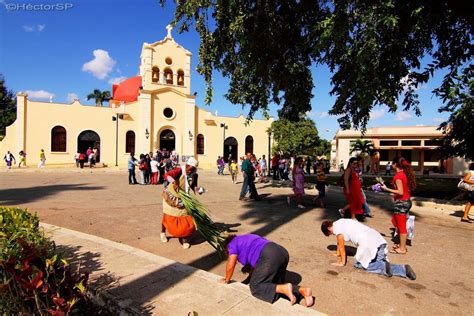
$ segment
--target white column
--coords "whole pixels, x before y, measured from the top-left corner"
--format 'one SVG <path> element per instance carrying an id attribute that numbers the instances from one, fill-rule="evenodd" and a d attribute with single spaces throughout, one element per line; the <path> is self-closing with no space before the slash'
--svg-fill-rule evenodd
<path id="1" fill-rule="evenodd" d="M 26 127 L 27 129 L 27 94 L 19 93 L 17 95 L 17 116 L 15 124 L 16 124 L 16 149 L 14 152 L 15 154 L 23 150 L 27 151 L 26 144 L 27 132 Z"/>
<path id="2" fill-rule="evenodd" d="M 185 128 L 182 132 L 182 140 L 183 144 L 182 146 L 183 150 L 182 155 L 189 156 L 195 156 L 195 150 L 194 146 L 196 137 L 195 118 L 195 99 L 187 99 L 185 104 L 184 123 Z M 190 138 L 190 131 L 192 135 L 192 141 Z"/>
<path id="3" fill-rule="evenodd" d="M 151 142 L 153 138 L 151 134 L 153 132 L 151 124 L 151 95 L 142 93 L 139 97 L 140 104 L 139 109 L 139 125 L 138 134 L 136 135 L 137 143 L 136 150 L 136 154 L 147 153 L 153 150 L 152 145 L 151 147 Z M 148 140 L 146 137 L 146 133 L 147 129 L 150 134 Z"/>

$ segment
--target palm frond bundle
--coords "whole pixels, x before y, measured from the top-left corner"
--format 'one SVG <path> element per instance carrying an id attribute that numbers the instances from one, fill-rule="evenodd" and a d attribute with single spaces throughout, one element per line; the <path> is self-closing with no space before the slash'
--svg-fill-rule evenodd
<path id="1" fill-rule="evenodd" d="M 194 197 L 194 196 L 187 193 L 183 190 L 179 190 L 178 192 L 180 199 L 182 202 L 189 215 L 192 216 L 194 222 L 197 230 L 202 236 L 211 246 L 215 248 L 219 255 L 223 257 L 225 253 L 225 248 L 224 250 L 223 244 L 225 237 L 221 234 L 226 230 L 219 226 L 208 216 L 208 211 L 204 204 Z"/>

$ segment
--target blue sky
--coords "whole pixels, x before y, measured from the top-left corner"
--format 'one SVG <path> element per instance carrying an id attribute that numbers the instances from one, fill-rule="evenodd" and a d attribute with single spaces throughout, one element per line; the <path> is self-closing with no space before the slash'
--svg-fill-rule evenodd
<path id="1" fill-rule="evenodd" d="M 150 43 L 163 39 L 166 34 L 166 26 L 173 19 L 174 9 L 173 1 L 168 0 L 164 9 L 157 0 L 107 0 L 98 1 L 88 0 L 57 2 L 53 1 L 13 0 L 0 0 L 0 72 L 5 76 L 7 87 L 15 92 L 28 91 L 31 98 L 35 97 L 48 99 L 52 93 L 54 102 L 70 102 L 71 98 L 78 97 L 83 104 L 93 104 L 93 100 L 87 102 L 86 97 L 93 89 L 110 90 L 112 81 L 137 75 L 142 42 Z M 210 106 L 204 105 L 205 86 L 203 78 L 195 71 L 199 44 L 199 37 L 195 31 L 179 34 L 173 29 L 173 38 L 192 53 L 192 91 L 198 91 L 196 104 L 220 115 L 236 116 L 241 113 L 246 114 L 248 110 L 232 104 L 223 97 L 227 90 L 229 80 L 216 73 L 214 79 L 215 98 Z M 422 117 L 416 117 L 413 112 L 388 113 L 387 108 L 380 107 L 373 110 L 369 126 L 418 125 L 437 125 L 448 115 L 436 112 L 442 102 L 431 94 L 431 90 L 438 86 L 441 80 L 441 74 L 439 74 L 419 90 L 422 113 Z M 313 66 L 313 75 L 315 87 L 313 91 L 312 110 L 309 115 L 315 122 L 321 136 L 331 140 L 338 128 L 337 119 L 326 114 L 335 100 L 330 95 L 330 71 L 324 66 Z M 99 71 L 91 72 L 85 64 L 94 60 L 94 50 L 97 54 L 95 66 L 101 61 Z M 271 115 L 277 117 L 277 106 L 271 106 Z M 57 3 L 55 8 L 50 6 Z"/>

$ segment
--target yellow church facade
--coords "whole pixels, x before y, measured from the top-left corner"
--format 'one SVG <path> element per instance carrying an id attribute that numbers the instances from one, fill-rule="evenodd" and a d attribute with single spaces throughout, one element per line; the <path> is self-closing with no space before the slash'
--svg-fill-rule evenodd
<path id="1" fill-rule="evenodd" d="M 71 104 L 31 101 L 25 93 L 17 93 L 17 119 L 12 125 L 7 127 L 5 137 L 0 143 L 0 152 L 4 153 L 9 150 L 16 156 L 20 150 L 25 151 L 30 165 L 38 161 L 40 149 L 44 149 L 46 157 L 46 165 L 62 165 L 74 163 L 74 156 L 79 151 L 85 152 L 88 147 L 98 147 L 100 162 L 110 166 L 125 166 L 131 151 L 136 154 L 154 152 L 158 150 L 176 151 L 181 162 L 191 156 L 199 160 L 201 168 L 215 168 L 217 156 L 237 158 L 249 151 L 260 157 L 267 154 L 272 140 L 266 132 L 273 120 L 254 120 L 246 125 L 244 116 L 230 117 L 218 116 L 195 105 L 195 95 L 191 93 L 191 53 L 175 42 L 169 27 L 167 36 L 163 40 L 150 44 L 144 43 L 142 47 L 139 75 L 128 79 L 112 87 L 112 99 L 107 107 L 85 106 L 75 99 Z"/>

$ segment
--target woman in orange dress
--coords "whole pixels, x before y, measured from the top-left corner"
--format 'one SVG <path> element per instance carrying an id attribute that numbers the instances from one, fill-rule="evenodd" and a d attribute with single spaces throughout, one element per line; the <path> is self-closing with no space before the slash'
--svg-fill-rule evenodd
<path id="1" fill-rule="evenodd" d="M 196 230 L 194 222 L 191 216 L 187 212 L 179 198 L 177 191 L 184 190 L 188 193 L 194 193 L 196 189 L 197 185 L 198 176 L 196 172 L 198 161 L 193 158 L 189 158 L 185 166 L 175 168 L 167 172 L 164 176 L 165 181 L 163 191 L 163 209 L 162 228 L 160 236 L 161 241 L 165 243 L 168 241 L 167 232 L 170 236 L 179 238 L 184 249 L 190 248 L 189 238 Z"/>

